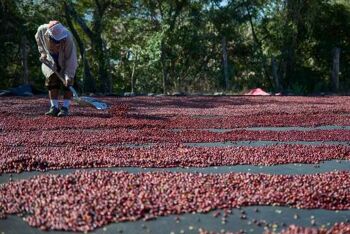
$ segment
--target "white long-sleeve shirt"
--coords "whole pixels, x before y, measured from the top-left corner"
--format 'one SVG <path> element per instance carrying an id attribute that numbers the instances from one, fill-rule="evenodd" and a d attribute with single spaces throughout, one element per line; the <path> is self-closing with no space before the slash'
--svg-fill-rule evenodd
<path id="1" fill-rule="evenodd" d="M 68 30 L 68 35 L 63 43 L 60 43 L 58 62 L 61 68 L 60 73 L 64 78 L 66 74 L 70 79 L 75 77 L 76 70 L 78 66 L 77 57 L 76 46 L 75 46 L 72 34 Z M 55 69 L 57 69 L 57 65 L 54 60 L 50 54 L 48 43 L 49 43 L 48 24 L 44 24 L 39 26 L 36 35 L 35 33 L 35 38 L 38 46 L 39 54 L 45 54 L 49 62 L 54 65 Z M 46 78 L 50 77 L 54 72 L 48 67 L 44 64 L 42 64 L 42 72 Z"/>

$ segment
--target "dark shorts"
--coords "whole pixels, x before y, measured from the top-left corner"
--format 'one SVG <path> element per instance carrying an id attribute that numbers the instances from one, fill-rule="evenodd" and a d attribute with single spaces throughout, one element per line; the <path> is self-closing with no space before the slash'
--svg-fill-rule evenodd
<path id="1" fill-rule="evenodd" d="M 50 76 L 50 77 L 45 79 L 45 87 L 49 90 L 56 89 L 60 89 L 62 87 L 66 90 L 68 90 L 66 86 L 64 86 L 63 82 L 60 80 L 58 76 L 55 73 Z M 72 84 L 73 86 L 74 80 L 73 78 L 71 86 Z"/>

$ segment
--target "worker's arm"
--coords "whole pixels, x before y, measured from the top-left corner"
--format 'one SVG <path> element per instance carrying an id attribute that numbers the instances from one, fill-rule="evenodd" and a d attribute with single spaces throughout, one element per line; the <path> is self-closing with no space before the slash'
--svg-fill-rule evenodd
<path id="1" fill-rule="evenodd" d="M 35 35 L 36 43 L 37 41 L 38 50 L 40 54 L 40 59 L 41 61 L 46 59 L 47 57 L 47 47 L 45 43 L 45 36 L 44 36 L 47 29 L 47 26 L 45 25 L 40 25 Z"/>

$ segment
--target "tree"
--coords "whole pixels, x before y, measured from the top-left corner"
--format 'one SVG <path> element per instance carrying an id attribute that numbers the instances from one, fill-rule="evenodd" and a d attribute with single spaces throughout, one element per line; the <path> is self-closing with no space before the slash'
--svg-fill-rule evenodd
<path id="1" fill-rule="evenodd" d="M 109 17 L 114 17 L 118 16 L 122 12 L 130 6 L 131 2 L 129 1 L 98 0 L 92 1 L 80 1 L 78 2 L 66 1 L 65 6 L 66 11 L 79 25 L 83 31 L 90 40 L 90 46 L 92 47 L 93 55 L 97 61 L 98 73 L 98 80 L 99 90 L 103 93 L 111 93 L 112 89 L 112 85 L 108 75 L 108 66 L 109 60 L 108 55 L 106 52 L 106 42 L 103 38 L 103 35 L 106 29 L 106 22 Z M 78 13 L 77 9 L 81 9 L 83 11 Z"/>
<path id="2" fill-rule="evenodd" d="M 0 5 L 0 21 L 3 31 L 0 35 L 1 48 L 0 69 L 2 76 L 0 87 L 4 88 L 28 82 L 36 87 L 42 87 L 44 78 L 40 71 L 39 56 L 34 38 L 38 26 L 51 20 L 56 19 L 68 26 L 74 37 L 80 53 L 80 65 L 77 72 L 77 80 L 83 79 L 83 92 L 98 92 L 105 93 L 130 91 L 135 93 L 158 92 L 169 93 L 173 92 L 232 91 L 238 91 L 259 86 L 272 91 L 283 91 L 287 93 L 304 94 L 332 90 L 346 92 L 350 87 L 350 55 L 350 24 L 350 2 L 345 0 L 225 0 L 211 0 L 201 1 L 179 0 L 172 1 L 168 0 L 83 0 L 79 1 L 29 0 L 3 0 Z"/>
<path id="3" fill-rule="evenodd" d="M 338 1 L 325 1 L 321 6 L 320 12 L 316 17 L 315 21 L 319 23 L 314 26 L 313 35 L 315 42 L 312 52 L 312 56 L 315 58 L 315 62 L 318 66 L 318 69 L 323 71 L 322 76 L 324 82 L 330 84 L 326 87 L 335 91 L 339 91 L 340 86 L 344 90 L 349 87 L 350 82 L 348 78 L 350 77 L 350 70 L 348 65 L 350 62 L 350 57 L 347 55 L 350 50 L 350 3 Z M 332 69 L 332 75 L 329 73 Z M 341 76 L 338 75 L 341 70 Z"/>
<path id="4" fill-rule="evenodd" d="M 83 88 L 84 92 L 96 92 L 96 84 L 94 79 L 92 76 L 90 67 L 88 59 L 86 53 L 86 48 L 85 44 L 83 40 L 79 35 L 78 31 L 77 31 L 72 19 L 71 14 L 71 12 L 69 6 L 67 2 L 63 2 L 63 5 L 65 14 L 64 14 L 67 24 L 69 27 L 78 45 L 79 50 L 80 52 L 81 58 L 83 65 Z"/>
<path id="5" fill-rule="evenodd" d="M 0 83 L 0 87 L 9 87 L 21 84 L 26 84 L 30 83 L 40 89 L 43 85 L 43 78 L 38 68 L 39 64 L 37 47 L 34 36 L 38 26 L 46 21 L 47 23 L 47 15 L 56 16 L 57 12 L 46 4 L 39 1 L 35 2 L 27 0 L 18 1 L 18 0 L 13 1 L 7 0 L 3 0 L 0 5 L 0 21 L 3 33 L 0 36 L 0 43 L 3 45 L 0 49 L 2 55 L 0 58 L 0 71 L 3 76 Z"/>

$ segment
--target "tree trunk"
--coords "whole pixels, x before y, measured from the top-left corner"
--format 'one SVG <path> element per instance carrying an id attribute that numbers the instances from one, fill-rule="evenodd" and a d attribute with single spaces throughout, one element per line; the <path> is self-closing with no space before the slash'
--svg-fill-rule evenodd
<path id="1" fill-rule="evenodd" d="M 225 83 L 225 90 L 228 90 L 230 87 L 230 85 L 228 73 L 228 64 L 227 47 L 227 43 L 226 38 L 224 35 L 222 38 L 222 48 L 223 64 L 224 75 Z"/>
<path id="2" fill-rule="evenodd" d="M 112 67 L 111 62 L 109 58 L 110 58 L 109 52 L 107 48 L 106 43 L 104 43 L 103 45 L 103 49 L 105 56 L 106 68 L 106 72 L 107 90 L 108 94 L 112 94 L 113 88 L 112 77 L 111 70 L 112 72 Z"/>
<path id="3" fill-rule="evenodd" d="M 131 93 L 134 94 L 135 81 L 134 78 L 135 71 L 136 65 L 137 56 L 135 56 L 135 59 L 134 57 L 132 68 L 130 80 L 131 82 Z"/>
<path id="4" fill-rule="evenodd" d="M 108 77 L 108 83 L 109 81 L 108 85 L 109 89 L 108 91 L 110 95 L 111 94 L 113 93 L 113 80 L 112 73 L 113 67 L 110 61 L 108 61 L 108 73 L 107 71 Z"/>
<path id="5" fill-rule="evenodd" d="M 280 83 L 280 81 L 278 73 L 278 68 L 277 63 L 275 58 L 273 57 L 271 62 L 272 68 L 272 74 L 275 85 L 275 87 L 276 91 L 280 92 L 282 91 Z"/>
<path id="6" fill-rule="evenodd" d="M 251 10 L 249 5 L 247 1 L 246 3 L 246 9 L 248 14 L 249 20 L 250 25 L 254 42 L 257 52 L 260 58 L 259 60 L 261 64 L 262 73 L 265 75 L 265 80 L 269 81 L 271 80 L 270 77 L 268 70 L 268 63 L 266 57 L 263 52 L 262 45 L 262 44 L 257 35 L 256 32 L 253 21 L 253 18 L 251 14 Z"/>
<path id="7" fill-rule="evenodd" d="M 335 47 L 333 50 L 333 60 L 332 77 L 332 87 L 334 92 L 338 92 L 339 90 L 339 80 L 340 62 L 340 52 L 341 52 L 340 48 Z"/>
<path id="8" fill-rule="evenodd" d="M 104 55 L 103 46 L 103 39 L 102 41 L 101 35 L 96 35 L 96 37 L 92 40 L 91 41 L 92 44 L 95 44 L 94 53 L 95 51 L 97 61 L 98 63 L 98 73 L 100 85 L 99 86 L 99 90 L 104 94 L 106 94 L 107 93 L 109 89 L 108 84 L 109 84 L 107 74 L 106 63 L 106 59 Z"/>
<path id="9" fill-rule="evenodd" d="M 85 49 L 84 50 L 81 54 L 83 63 L 83 68 L 84 72 L 83 75 L 83 88 L 84 92 L 92 92 L 92 93 L 96 92 L 96 83 L 93 77 L 92 76 L 89 63 L 87 59 Z"/>
<path id="10" fill-rule="evenodd" d="M 111 87 L 109 87 L 110 85 L 107 74 L 108 74 L 107 59 L 104 53 L 104 49 L 102 35 L 103 26 L 102 23 L 102 17 L 106 9 L 106 6 L 100 8 L 98 4 L 93 12 L 92 25 L 92 31 L 88 26 L 84 20 L 84 19 L 80 17 L 74 8 L 74 7 L 71 1 L 70 3 L 66 4 L 68 10 L 70 14 L 73 18 L 80 26 L 83 30 L 85 34 L 89 37 L 93 50 L 93 52 L 96 58 L 95 58 L 98 64 L 99 89 L 103 94 L 109 91 Z M 95 3 L 97 4 L 100 2 L 96 1 Z M 110 4 L 110 2 L 106 2 L 106 4 Z"/>
<path id="11" fill-rule="evenodd" d="M 74 18 L 74 11 L 71 10 L 69 5 L 65 4 L 64 3 L 65 14 L 65 18 L 70 29 L 77 43 L 83 64 L 83 92 L 96 92 L 96 84 L 94 79 L 92 76 L 90 66 L 86 56 L 85 46 L 82 40 L 76 30 L 72 22 L 71 16 L 72 17 Z"/>
<path id="12" fill-rule="evenodd" d="M 167 68 L 164 47 L 164 43 L 162 41 L 161 50 L 161 59 L 163 75 L 162 83 L 163 89 L 163 94 L 166 94 L 167 90 L 168 73 Z"/>
<path id="13" fill-rule="evenodd" d="M 23 70 L 22 79 L 22 84 L 29 84 L 29 77 L 28 60 L 28 46 L 27 48 L 28 42 L 27 37 L 24 35 L 21 39 L 21 57 Z"/>
<path id="14" fill-rule="evenodd" d="M 164 60 L 162 61 L 163 67 L 162 65 L 163 77 L 162 83 L 163 89 L 163 94 L 166 94 L 167 92 L 167 83 L 168 75 L 165 61 Z"/>

